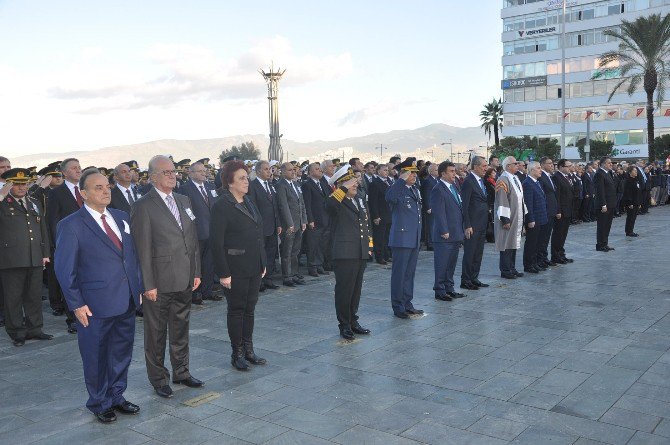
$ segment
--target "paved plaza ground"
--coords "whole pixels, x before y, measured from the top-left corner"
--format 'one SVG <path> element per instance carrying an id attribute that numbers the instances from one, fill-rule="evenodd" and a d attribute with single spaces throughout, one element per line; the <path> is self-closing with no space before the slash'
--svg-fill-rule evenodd
<path id="1" fill-rule="evenodd" d="M 31 341 L 16 349 L 3 332 L 0 336 L 0 444 L 159 444 L 420 444 L 670 444 L 670 280 L 668 270 L 670 206 L 655 209 L 638 219 L 636 239 L 623 237 L 623 217 L 615 220 L 610 241 L 616 252 L 595 252 L 595 223 L 571 226 L 566 251 L 576 262 L 514 281 L 502 280 L 497 271 L 498 257 L 492 245 L 487 243 L 481 280 L 492 285 L 488 289 L 467 292 L 467 298 L 448 303 L 433 299 L 432 252 L 420 252 L 414 303 L 427 315 L 407 321 L 392 317 L 389 298 L 390 270 L 374 264 L 368 267 L 360 309 L 361 321 L 373 334 L 351 343 L 340 342 L 334 311 L 333 276 L 310 280 L 306 286 L 262 293 L 256 312 L 256 350 L 270 362 L 245 373 L 232 370 L 225 317 L 225 302 L 210 302 L 193 310 L 191 321 L 191 373 L 207 382 L 203 390 L 176 386 L 173 399 L 159 399 L 148 383 L 144 365 L 142 324 L 139 320 L 126 398 L 142 407 L 139 416 L 120 416 L 114 425 L 102 425 L 83 407 L 86 397 L 76 337 L 65 332 L 63 318 L 53 317 L 45 304 L 45 331 L 57 335 L 53 341 Z"/>

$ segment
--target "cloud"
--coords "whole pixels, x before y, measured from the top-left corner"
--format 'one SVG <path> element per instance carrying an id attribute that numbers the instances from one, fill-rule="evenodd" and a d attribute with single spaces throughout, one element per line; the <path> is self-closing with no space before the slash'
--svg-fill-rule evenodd
<path id="1" fill-rule="evenodd" d="M 343 117 L 339 119 L 337 124 L 341 127 L 349 125 L 355 125 L 360 124 L 374 117 L 397 112 L 403 107 L 434 102 L 434 99 L 415 99 L 411 100 L 392 102 L 382 102 L 373 106 L 361 108 L 350 112 Z"/>
<path id="2" fill-rule="evenodd" d="M 142 56 L 156 74 L 152 76 L 140 76 L 129 67 L 98 67 L 91 64 L 77 67 L 77 75 L 65 80 L 60 85 L 48 89 L 49 97 L 79 102 L 77 112 L 88 114 L 97 114 L 114 110 L 128 110 L 152 107 L 168 108 L 185 101 L 196 101 L 245 100 L 265 98 L 263 81 L 258 71 L 259 67 L 267 69 L 270 63 L 287 71 L 282 83 L 283 87 L 298 87 L 309 83 L 343 77 L 353 71 L 353 65 L 350 53 L 321 56 L 296 54 L 287 38 L 280 36 L 260 41 L 246 52 L 234 58 L 224 59 L 206 47 L 180 44 L 158 44 L 146 50 Z"/>

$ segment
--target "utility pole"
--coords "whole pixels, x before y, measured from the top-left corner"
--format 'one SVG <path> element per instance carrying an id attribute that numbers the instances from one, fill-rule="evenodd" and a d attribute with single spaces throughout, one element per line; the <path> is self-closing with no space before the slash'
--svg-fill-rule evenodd
<path id="1" fill-rule="evenodd" d="M 383 161 L 383 150 L 389 149 L 387 148 L 389 147 L 385 147 L 380 143 L 381 144 L 377 147 L 374 148 L 379 149 L 380 153 L 380 163 L 384 162 Z"/>
<path id="2" fill-rule="evenodd" d="M 588 112 L 587 110 L 586 127 L 586 139 L 584 149 L 585 157 L 585 161 L 588 163 L 590 159 L 590 129 L 591 115 L 593 114 L 591 110 L 589 110 Z"/>
<path id="3" fill-rule="evenodd" d="M 561 111 L 561 146 L 560 150 L 561 158 L 564 159 L 566 150 L 565 143 L 566 126 L 565 125 L 565 111 L 566 103 L 565 98 L 566 94 L 565 75 L 565 44 L 566 46 L 565 38 L 566 30 L 565 32 L 566 24 L 566 0 L 562 0 L 562 13 L 561 36 Z"/>
<path id="4" fill-rule="evenodd" d="M 449 140 L 449 141 L 441 143 L 441 146 L 447 145 L 447 143 L 450 147 L 450 161 L 453 162 L 453 148 L 452 139 Z"/>

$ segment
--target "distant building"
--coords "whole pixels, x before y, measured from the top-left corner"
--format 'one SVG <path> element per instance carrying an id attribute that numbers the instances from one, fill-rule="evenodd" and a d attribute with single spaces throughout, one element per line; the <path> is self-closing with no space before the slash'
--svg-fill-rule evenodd
<path id="1" fill-rule="evenodd" d="M 575 159 L 579 157 L 575 144 L 586 136 L 586 117 L 589 112 L 591 119 L 591 138 L 614 141 L 616 158 L 648 157 L 646 126 L 645 94 L 640 85 L 636 94 L 627 96 L 627 84 L 623 85 L 608 104 L 607 98 L 620 79 L 617 72 L 606 74 L 598 68 L 598 56 L 617 47 L 617 42 L 603 34 L 604 30 L 618 27 L 623 19 L 631 21 L 638 17 L 659 13 L 663 15 L 670 13 L 670 0 L 566 0 L 566 92 L 566 156 Z M 504 136 L 535 136 L 560 140 L 561 126 L 561 46 L 562 0 L 503 0 L 501 15 L 503 22 L 502 84 L 504 107 Z M 655 135 L 670 134 L 670 101 L 666 101 L 655 112 Z"/>

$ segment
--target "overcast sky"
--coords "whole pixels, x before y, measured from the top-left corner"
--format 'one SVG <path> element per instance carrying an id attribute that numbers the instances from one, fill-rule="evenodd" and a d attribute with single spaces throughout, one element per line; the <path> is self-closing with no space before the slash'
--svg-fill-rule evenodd
<path id="1" fill-rule="evenodd" d="M 500 93 L 501 20 L 499 0 L 468 2 L 445 0 L 270 1 L 74 0 L 0 0 L 0 155 L 11 156 L 30 153 L 95 148 L 164 139 L 201 139 L 249 133 L 268 133 L 267 89 L 257 69 L 273 64 L 287 70 L 280 85 L 280 128 L 285 138 L 305 142 L 319 139 L 330 140 L 422 126 L 439 122 L 457 126 L 478 126 L 478 113 L 484 103 Z"/>

